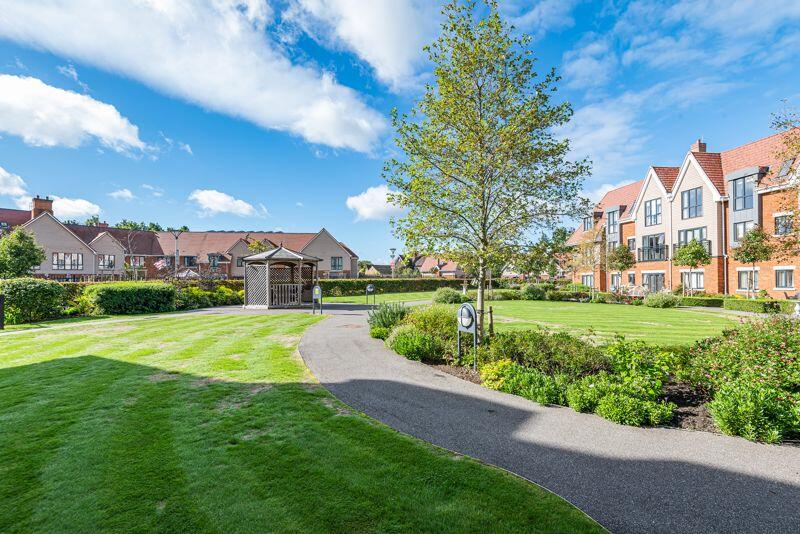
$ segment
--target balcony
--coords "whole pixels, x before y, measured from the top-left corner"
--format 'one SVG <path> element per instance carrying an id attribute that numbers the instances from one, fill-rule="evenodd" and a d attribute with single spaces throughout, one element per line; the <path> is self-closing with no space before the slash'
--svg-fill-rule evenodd
<path id="1" fill-rule="evenodd" d="M 711 240 L 700 240 L 699 243 L 705 248 L 709 255 L 713 256 L 712 249 Z M 673 246 L 673 253 L 677 252 L 677 250 L 689 243 L 679 243 Z"/>
<path id="2" fill-rule="evenodd" d="M 637 260 L 640 262 L 666 261 L 669 257 L 667 245 L 659 245 L 652 247 L 647 247 L 639 248 L 638 251 Z"/>

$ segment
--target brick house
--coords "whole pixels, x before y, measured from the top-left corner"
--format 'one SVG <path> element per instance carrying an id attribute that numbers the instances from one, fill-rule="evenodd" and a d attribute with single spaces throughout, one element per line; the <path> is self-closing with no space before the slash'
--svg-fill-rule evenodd
<path id="1" fill-rule="evenodd" d="M 777 134 L 727 151 L 709 153 L 704 142 L 696 141 L 685 155 L 679 167 L 650 167 L 643 180 L 611 191 L 586 215 L 567 243 L 575 246 L 598 229 L 603 229 L 608 247 L 624 245 L 633 251 L 637 261 L 634 268 L 625 273 L 609 272 L 605 265 L 598 265 L 594 272 L 573 272 L 573 282 L 588 282 L 602 290 L 617 287 L 642 286 L 652 291 L 675 288 L 680 285 L 708 293 L 746 293 L 752 267 L 739 264 L 731 258 L 742 234 L 757 224 L 776 237 L 792 230 L 790 218 L 799 205 L 791 181 L 798 171 L 794 159 L 785 162 L 779 155 L 783 148 L 783 134 Z M 800 257 L 776 259 L 756 266 L 757 289 L 766 291 L 771 297 L 786 298 L 795 297 L 794 272 Z M 693 271 L 673 264 L 675 250 L 694 239 L 705 245 L 711 256 L 711 264 Z"/>

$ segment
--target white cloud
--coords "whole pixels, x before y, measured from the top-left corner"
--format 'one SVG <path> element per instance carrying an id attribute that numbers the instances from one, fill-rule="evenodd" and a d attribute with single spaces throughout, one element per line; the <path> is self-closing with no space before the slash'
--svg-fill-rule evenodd
<path id="1" fill-rule="evenodd" d="M 346 204 L 348 208 L 356 212 L 356 221 L 367 220 L 383 220 L 395 215 L 402 213 L 402 209 L 388 202 L 387 196 L 390 191 L 386 185 L 373 186 L 358 195 L 347 197 Z"/>
<path id="2" fill-rule="evenodd" d="M 189 144 L 178 141 L 178 144 L 179 150 L 183 151 L 189 154 L 189 155 L 193 155 L 193 152 L 191 147 Z"/>
<path id="3" fill-rule="evenodd" d="M 416 85 L 419 68 L 424 60 L 423 46 L 432 41 L 438 27 L 439 9 L 436 3 L 424 0 L 333 0 L 294 0 L 284 15 L 284 20 L 296 24 L 310 36 L 326 45 L 351 51 L 373 68 L 378 79 L 397 90 Z"/>
<path id="4" fill-rule="evenodd" d="M 79 198 L 75 199 L 53 196 L 53 211 L 55 216 L 60 219 L 77 219 L 99 215 L 101 211 L 100 206 L 84 199 Z"/>
<path id="5" fill-rule="evenodd" d="M 33 3 L 26 0 L 6 0 L 0 20 L 0 37 L 39 48 L 132 78 L 166 94 L 184 99 L 208 109 L 250 121 L 264 128 L 285 131 L 302 137 L 310 142 L 367 152 L 374 148 L 386 126 L 385 117 L 364 103 L 355 91 L 337 83 L 332 75 L 310 65 L 293 64 L 281 47 L 272 41 L 265 28 L 273 15 L 265 1 L 220 0 L 213 2 L 198 0 L 129 1 L 73 0 L 66 2 Z"/>
<path id="6" fill-rule="evenodd" d="M 50 147 L 59 145 L 74 148 L 94 137 L 103 145 L 120 153 L 128 154 L 144 151 L 148 147 L 139 139 L 138 128 L 121 115 L 114 106 L 96 100 L 88 96 L 50 86 L 36 78 L 0 75 L 0 131 L 19 136 L 29 145 Z"/>
<path id="7" fill-rule="evenodd" d="M 158 198 L 163 196 L 164 192 L 163 188 L 162 188 L 148 184 L 142 184 L 141 187 L 149 192 L 151 196 Z"/>
<path id="8" fill-rule="evenodd" d="M 188 199 L 196 203 L 201 210 L 200 216 L 211 216 L 222 213 L 228 213 L 243 217 L 247 216 L 264 217 L 268 215 L 268 211 L 263 204 L 259 204 L 257 208 L 249 203 L 217 190 L 209 189 L 203 190 L 199 189 L 194 191 L 189 195 Z"/>
<path id="9" fill-rule="evenodd" d="M 28 194 L 24 180 L 19 176 L 4 169 L 5 168 L 0 167 L 0 195 L 3 195 L 15 197 L 23 196 Z"/>
<path id="10" fill-rule="evenodd" d="M 510 20 L 513 25 L 524 31 L 532 33 L 537 38 L 542 38 L 547 32 L 574 26 L 572 12 L 579 0 L 543 0 L 533 3 L 528 0 L 506 0 L 500 4 L 503 12 Z"/>
<path id="11" fill-rule="evenodd" d="M 58 66 L 57 68 L 58 72 L 67 77 L 71 79 L 79 85 L 84 92 L 90 91 L 88 85 L 83 82 L 79 79 L 78 74 L 73 64 L 69 64 L 65 66 Z"/>
<path id="12" fill-rule="evenodd" d="M 296 207 L 300 207 L 300 208 L 304 207 L 304 204 L 301 202 L 296 202 Z"/>
<path id="13" fill-rule="evenodd" d="M 135 196 L 128 188 L 124 188 L 112 192 L 107 195 L 115 199 L 129 201 L 135 198 Z"/>
<path id="14" fill-rule="evenodd" d="M 618 63 L 614 52 L 608 39 L 598 38 L 590 34 L 587 39 L 577 47 L 564 53 L 563 59 L 564 65 L 562 70 L 569 87 L 578 88 L 590 87 L 605 84 L 611 77 Z"/>
<path id="15" fill-rule="evenodd" d="M 605 183 L 594 188 L 588 191 L 583 191 L 583 196 L 596 203 L 600 200 L 609 192 L 634 182 L 636 180 L 624 180 L 613 184 Z"/>

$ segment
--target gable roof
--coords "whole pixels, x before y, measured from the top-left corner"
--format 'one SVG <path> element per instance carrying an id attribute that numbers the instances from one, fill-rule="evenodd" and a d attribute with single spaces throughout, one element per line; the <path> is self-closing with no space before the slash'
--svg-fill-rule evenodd
<path id="1" fill-rule="evenodd" d="M 724 173 L 722 167 L 721 153 L 699 152 L 690 152 L 700 166 L 710 181 L 720 194 L 725 194 L 725 186 Z"/>
<path id="2" fill-rule="evenodd" d="M 89 244 L 90 246 L 104 237 L 108 237 L 115 243 L 120 246 L 124 251 L 125 248 L 112 234 L 107 231 L 103 231 L 96 236 Z"/>
<path id="3" fill-rule="evenodd" d="M 661 182 L 667 192 L 670 193 L 677 179 L 679 171 L 679 167 L 652 166 L 652 169 L 657 177 Z"/>
<path id="4" fill-rule="evenodd" d="M 321 261 L 321 259 L 316 257 L 289 249 L 281 245 L 274 249 L 244 257 L 245 262 L 271 260 L 290 260 L 317 261 Z"/>
<path id="5" fill-rule="evenodd" d="M 21 225 L 27 222 L 31 219 L 31 212 L 27 210 L 0 208 L 0 222 L 4 222 L 8 224 L 9 227 L 13 227 Z"/>
<path id="6" fill-rule="evenodd" d="M 52 220 L 59 226 L 65 229 L 69 235 L 73 237 L 79 242 L 93 252 L 95 252 L 93 248 L 90 246 L 89 241 L 84 239 L 78 235 L 68 226 L 64 224 L 56 218 L 53 214 L 48 211 L 44 211 L 36 217 L 21 225 L 23 228 L 37 221 L 46 217 Z"/>
<path id="7" fill-rule="evenodd" d="M 758 166 L 769 167 L 769 171 L 760 184 L 760 188 L 775 186 L 785 183 L 787 177 L 779 177 L 778 175 L 785 159 L 783 155 L 785 148 L 784 143 L 788 136 L 800 135 L 800 129 L 785 131 L 721 152 L 721 164 L 723 176 L 740 169 Z M 794 155 L 797 160 L 799 155 Z"/>
<path id="8" fill-rule="evenodd" d="M 606 193 L 598 203 L 594 207 L 592 211 L 595 213 L 600 213 L 600 217 L 595 222 L 594 229 L 605 224 L 606 214 L 605 210 L 610 207 L 615 206 L 621 206 L 619 220 L 621 220 L 634 211 L 636 202 L 645 180 L 643 179 L 612 190 Z M 583 226 L 579 225 L 567 241 L 567 245 L 575 245 L 582 241 L 588 232 L 583 230 Z"/>
<path id="9" fill-rule="evenodd" d="M 86 243 L 90 243 L 103 233 L 107 233 L 121 244 L 126 254 L 132 255 L 153 256 L 166 255 L 157 237 L 155 232 L 96 226 L 91 226 L 76 224 L 66 224 L 65 226 Z"/>

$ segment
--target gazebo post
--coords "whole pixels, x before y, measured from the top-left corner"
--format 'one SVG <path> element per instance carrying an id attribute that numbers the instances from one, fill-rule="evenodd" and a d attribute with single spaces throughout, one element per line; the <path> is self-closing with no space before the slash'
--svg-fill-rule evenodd
<path id="1" fill-rule="evenodd" d="M 248 264 L 245 262 L 243 262 L 244 268 L 244 281 L 243 285 L 244 293 L 244 300 L 243 307 L 247 307 L 249 298 L 249 293 L 247 287 L 247 276 Z"/>
<path id="2" fill-rule="evenodd" d="M 269 274 L 270 268 L 270 263 L 268 259 L 265 263 L 265 272 L 266 294 L 267 295 L 266 302 L 266 308 L 269 309 L 271 304 L 271 297 L 270 278 Z"/>

